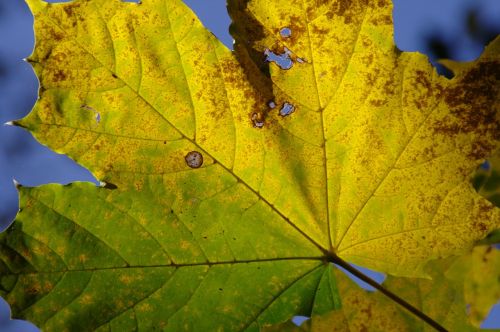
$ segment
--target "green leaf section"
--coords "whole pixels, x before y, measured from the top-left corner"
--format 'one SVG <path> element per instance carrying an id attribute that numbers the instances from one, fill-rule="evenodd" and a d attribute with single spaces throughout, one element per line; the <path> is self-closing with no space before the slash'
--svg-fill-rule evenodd
<path id="1" fill-rule="evenodd" d="M 191 330 L 214 330 L 221 326 L 228 330 L 258 330 L 261 323 L 278 322 L 297 312 L 310 315 L 317 287 L 326 268 L 319 259 L 300 256 L 311 253 L 311 245 L 295 232 L 278 223 L 273 231 L 273 211 L 258 203 L 239 216 L 232 215 L 230 206 L 221 212 L 235 221 L 228 227 L 220 228 L 209 221 L 215 216 L 204 213 L 219 200 L 231 197 L 221 194 L 205 199 L 201 196 L 198 203 L 180 210 L 165 204 L 162 209 L 151 209 L 152 196 L 142 193 L 131 195 L 115 190 L 107 190 L 88 184 L 76 183 L 69 186 L 49 185 L 39 189 L 21 188 L 21 211 L 16 222 L 0 239 L 2 256 L 1 277 L 2 295 L 12 306 L 13 311 L 34 322 L 43 330 L 54 331 L 133 330 L 137 328 L 145 331 L 164 326 L 168 331 Z M 195 213 L 206 216 L 191 224 L 188 218 Z M 330 288 L 327 295 L 336 298 L 335 289 Z M 144 218 L 157 213 L 157 218 Z M 162 199 L 163 193 L 158 192 L 158 200 Z M 325 309 L 333 309 L 334 302 Z"/>

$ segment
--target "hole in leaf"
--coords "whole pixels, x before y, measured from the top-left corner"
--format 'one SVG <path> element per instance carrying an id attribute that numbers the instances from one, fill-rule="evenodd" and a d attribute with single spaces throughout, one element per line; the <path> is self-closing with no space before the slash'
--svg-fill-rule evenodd
<path id="1" fill-rule="evenodd" d="M 310 317 L 302 316 L 295 316 L 292 318 L 292 322 L 297 326 L 300 326 L 306 321 L 310 319 Z"/>
<path id="2" fill-rule="evenodd" d="M 292 53 L 289 49 L 285 47 L 284 49 L 284 53 L 280 54 L 277 54 L 268 49 L 265 50 L 264 53 L 266 56 L 266 61 L 276 63 L 281 69 L 286 70 L 290 69 L 293 65 L 293 61 L 290 56 Z"/>
<path id="3" fill-rule="evenodd" d="M 193 10 L 205 27 L 211 31 L 218 39 L 230 49 L 233 49 L 233 38 L 228 31 L 231 24 L 231 20 L 226 7 L 226 0 L 211 0 L 207 1 L 193 0 L 183 0 L 183 2 Z"/>
<path id="4" fill-rule="evenodd" d="M 291 114 L 295 111 L 295 106 L 289 103 L 285 102 L 283 106 L 280 110 L 280 112 L 279 112 L 281 116 L 285 117 Z"/>
<path id="5" fill-rule="evenodd" d="M 354 268 L 358 270 L 378 283 L 381 284 L 383 283 L 386 277 L 386 275 L 382 273 L 375 271 L 353 264 L 351 264 Z M 335 267 L 339 269 L 343 272 L 352 280 L 357 283 L 360 287 L 368 291 L 373 291 L 371 292 L 377 291 L 375 288 L 363 281 L 359 279 L 341 267 L 337 266 Z"/>
<path id="6" fill-rule="evenodd" d="M 485 160 L 480 166 L 481 169 L 487 171 L 489 171 L 491 167 L 491 165 L 489 161 L 487 160 Z"/>
<path id="7" fill-rule="evenodd" d="M 292 31 L 290 28 L 286 27 L 280 30 L 280 33 L 281 37 L 286 38 L 287 38 L 291 37 Z"/>
<path id="8" fill-rule="evenodd" d="M 491 308 L 489 313 L 486 319 L 481 323 L 480 328 L 483 329 L 494 329 L 498 328 L 498 318 L 500 315 L 500 303 L 497 303 Z"/>
<path id="9" fill-rule="evenodd" d="M 256 128 L 262 128 L 264 125 L 264 121 L 262 117 L 259 113 L 253 113 L 251 118 L 254 126 Z"/>

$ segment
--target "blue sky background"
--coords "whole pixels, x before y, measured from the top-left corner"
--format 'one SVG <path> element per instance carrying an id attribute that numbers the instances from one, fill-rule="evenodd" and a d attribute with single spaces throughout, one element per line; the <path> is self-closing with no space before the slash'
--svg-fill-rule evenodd
<path id="1" fill-rule="evenodd" d="M 30 111 L 37 97 L 38 82 L 29 64 L 22 60 L 31 54 L 34 42 L 33 29 L 33 18 L 23 0 L 0 0 L 0 230 L 5 229 L 13 219 L 18 209 L 18 199 L 13 179 L 26 186 L 34 186 L 52 182 L 65 183 L 76 181 L 96 181 L 90 173 L 66 157 L 55 153 L 36 142 L 29 133 L 20 128 L 1 124 L 24 117 Z M 405 51 L 420 51 L 433 57 L 446 55 L 457 60 L 470 61 L 477 57 L 482 51 L 486 36 L 500 32 L 500 0 L 394 0 L 395 41 L 399 48 Z M 185 0 L 210 30 L 228 47 L 232 47 L 232 38 L 227 31 L 230 21 L 225 8 L 225 0 Z M 38 331 L 33 325 L 22 321 L 10 320 L 9 306 L 0 298 L 0 332 L 9 332 Z M 500 304 L 497 305 L 483 325 L 484 328 L 500 328 Z M 435 45 L 432 49 L 429 44 Z M 379 280 L 384 278 L 378 275 Z"/>

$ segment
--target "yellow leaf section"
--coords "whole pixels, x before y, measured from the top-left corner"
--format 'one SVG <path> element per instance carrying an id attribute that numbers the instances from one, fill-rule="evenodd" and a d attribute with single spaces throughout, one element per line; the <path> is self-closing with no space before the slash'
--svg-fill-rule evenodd
<path id="1" fill-rule="evenodd" d="M 342 308 L 322 315 L 313 316 L 299 327 L 294 326 L 289 322 L 269 327 L 268 331 L 285 331 L 293 332 L 306 331 L 313 332 L 336 331 L 374 331 L 380 332 L 387 331 L 436 331 L 434 329 L 379 292 L 369 292 L 362 289 L 342 272 L 337 269 L 332 269 L 342 302 Z M 397 293 L 401 297 L 436 321 L 449 331 L 472 331 L 477 330 L 469 324 L 462 289 L 462 283 L 450 280 L 444 274 L 450 262 L 439 262 L 430 264 L 429 274 L 433 277 L 433 280 L 410 278 L 389 277 L 384 283 L 384 287 Z"/>
<path id="2" fill-rule="evenodd" d="M 250 28 L 234 22 L 238 49 L 246 49 L 249 54 L 261 54 L 270 48 L 278 54 L 287 47 L 292 53 L 293 67 L 285 71 L 273 62 L 268 63 L 269 74 L 274 84 L 273 91 L 279 100 L 288 100 L 297 106 L 295 113 L 320 113 L 324 146 L 328 221 L 333 250 L 345 260 L 381 271 L 404 276 L 425 276 L 424 266 L 430 260 L 463 253 L 492 230 L 500 226 L 500 212 L 475 192 L 470 183 L 470 174 L 499 146 L 500 120 L 500 37 L 491 43 L 479 59 L 471 63 L 454 66 L 456 76 L 450 80 L 438 75 L 425 56 L 417 53 L 401 53 L 393 41 L 392 4 L 389 0 L 325 0 L 304 0 L 280 1 L 253 0 L 230 7 L 233 17 L 254 25 Z M 291 37 L 283 37 L 281 30 L 286 27 L 291 29 Z M 295 56 L 306 59 L 302 64 Z"/>
<path id="3" fill-rule="evenodd" d="M 455 262 L 447 273 L 450 279 L 457 281 L 462 283 L 465 300 L 469 306 L 468 313 L 470 321 L 478 328 L 482 322 L 488 315 L 491 309 L 500 299 L 500 251 L 492 246 L 476 246 L 471 253 L 460 258 Z"/>
<path id="4" fill-rule="evenodd" d="M 159 177 L 189 170 L 183 158 L 191 151 L 199 151 L 204 159 L 203 168 L 216 164 L 253 192 L 255 196 L 280 214 L 284 222 L 292 224 L 318 246 L 329 249 L 326 209 L 324 158 L 319 114 L 298 113 L 294 118 L 293 129 L 286 126 L 292 120 L 273 113 L 263 129 L 255 128 L 252 119 L 254 113 L 268 112 L 266 92 L 271 89 L 264 79 L 259 86 L 253 86 L 247 79 L 247 67 L 242 68 L 232 53 L 204 28 L 194 14 L 180 1 L 149 0 L 139 4 L 105 0 L 80 0 L 65 4 L 48 4 L 40 0 L 27 0 L 35 15 L 36 48 L 29 60 L 33 65 L 41 83 L 39 100 L 31 114 L 17 123 L 33 132 L 38 140 L 60 153 L 64 153 L 88 168 L 101 180 L 111 183 L 120 189 L 140 187 L 143 180 L 121 182 L 123 173 Z"/>

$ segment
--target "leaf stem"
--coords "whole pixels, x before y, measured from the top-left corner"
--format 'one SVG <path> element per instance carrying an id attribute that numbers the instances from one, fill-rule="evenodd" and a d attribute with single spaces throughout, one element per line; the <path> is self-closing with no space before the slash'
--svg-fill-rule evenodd
<path id="1" fill-rule="evenodd" d="M 431 326 L 438 331 L 447 332 L 445 328 L 428 316 L 418 309 L 413 306 L 372 279 L 360 271 L 355 268 L 345 261 L 333 253 L 328 253 L 328 261 L 329 261 L 343 268 L 355 276 L 378 290 L 386 296 L 397 303 L 416 316 Z"/>

